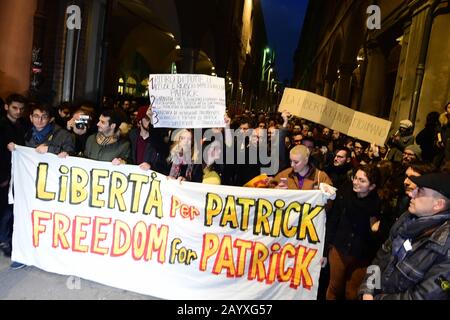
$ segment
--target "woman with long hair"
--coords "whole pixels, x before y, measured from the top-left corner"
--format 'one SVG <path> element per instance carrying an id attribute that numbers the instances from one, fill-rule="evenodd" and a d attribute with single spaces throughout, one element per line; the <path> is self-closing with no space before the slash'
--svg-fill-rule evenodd
<path id="1" fill-rule="evenodd" d="M 173 178 L 178 179 L 190 181 L 194 181 L 193 175 L 194 171 L 194 166 L 196 162 L 198 157 L 198 153 L 194 147 L 193 136 L 191 131 L 187 129 L 181 129 L 175 130 L 172 134 L 172 140 L 173 142 L 170 148 L 169 156 L 167 160 L 169 164 L 170 168 L 169 176 Z"/>

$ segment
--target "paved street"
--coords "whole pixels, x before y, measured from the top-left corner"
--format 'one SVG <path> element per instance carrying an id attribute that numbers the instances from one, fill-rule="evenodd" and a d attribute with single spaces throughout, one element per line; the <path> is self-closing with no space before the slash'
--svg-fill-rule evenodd
<path id="1" fill-rule="evenodd" d="M 155 300 L 156 298 L 106 286 L 90 281 L 82 279 L 78 282 L 76 278 L 45 272 L 35 267 L 28 267 L 14 271 L 10 267 L 11 260 L 0 253 L 0 300 L 98 300 Z"/>

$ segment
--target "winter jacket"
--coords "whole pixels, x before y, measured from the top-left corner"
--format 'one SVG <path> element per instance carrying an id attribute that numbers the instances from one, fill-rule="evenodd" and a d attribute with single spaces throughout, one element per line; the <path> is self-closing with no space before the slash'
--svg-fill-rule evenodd
<path id="1" fill-rule="evenodd" d="M 443 284 L 450 279 L 450 210 L 435 215 L 419 218 L 407 212 L 403 214 L 393 226 L 389 238 L 380 249 L 372 264 L 380 268 L 380 289 L 373 288 L 376 284 L 373 273 L 367 275 L 360 288 L 360 295 L 367 293 L 373 295 L 375 299 L 382 300 L 442 300 L 449 299 L 449 292 Z"/>
<path id="2" fill-rule="evenodd" d="M 10 180 L 11 168 L 11 152 L 7 149 L 7 145 L 11 142 L 20 145 L 24 145 L 25 143 L 24 139 L 25 133 L 25 125 L 20 119 L 14 124 L 6 117 L 0 119 L 0 183 L 3 183 L 5 181 Z"/>
<path id="3" fill-rule="evenodd" d="M 48 153 L 58 154 L 63 151 L 68 153 L 69 155 L 73 155 L 75 151 L 75 142 L 74 138 L 71 133 L 59 126 L 60 125 L 55 124 L 53 129 L 46 137 L 43 142 L 39 143 L 34 140 L 31 129 L 28 131 L 25 137 L 25 146 L 35 148 L 40 145 L 44 145 L 48 146 Z"/>
<path id="4" fill-rule="evenodd" d="M 372 191 L 365 198 L 359 198 L 353 190 L 352 182 L 348 182 L 338 190 L 332 210 L 327 216 L 326 235 L 326 244 L 333 245 L 344 255 L 354 257 L 361 260 L 366 260 L 370 261 L 375 255 L 377 249 L 376 244 L 377 244 L 375 236 L 371 230 L 370 220 L 372 217 L 379 220 L 381 212 L 381 202 L 376 191 Z"/>
<path id="5" fill-rule="evenodd" d="M 310 170 L 304 180 L 301 190 L 318 190 L 320 183 L 325 183 L 333 186 L 333 182 L 325 172 L 320 170 L 309 164 Z M 297 174 L 292 170 L 294 169 L 290 167 L 278 173 L 274 178 L 272 184 L 274 185 L 278 185 L 282 178 L 287 178 L 287 183 L 288 189 L 299 190 L 299 178 Z"/>
<path id="6" fill-rule="evenodd" d="M 111 161 L 116 158 L 119 158 L 128 162 L 130 157 L 130 144 L 128 140 L 124 139 L 119 139 L 113 143 L 102 145 L 98 144 L 96 138 L 97 134 L 92 134 L 94 135 L 89 136 L 87 140 L 84 152 L 84 156 L 87 158 L 100 161 Z"/>
<path id="7" fill-rule="evenodd" d="M 401 136 L 399 140 L 397 141 L 393 139 L 390 140 L 388 144 L 389 144 L 391 148 L 388 153 L 387 158 L 387 159 L 392 161 L 395 162 L 401 162 L 403 154 L 403 152 L 408 145 L 414 144 L 414 140 L 415 140 L 414 136 L 412 134 L 410 135 Z"/>
<path id="8" fill-rule="evenodd" d="M 153 137 L 151 132 L 150 137 L 146 140 L 144 156 L 144 161 L 151 165 L 151 170 L 167 175 L 169 170 L 168 165 L 166 159 L 168 155 L 168 149 L 162 141 L 158 141 L 158 138 Z M 130 132 L 129 137 L 131 148 L 131 152 L 130 157 L 132 165 L 133 164 L 139 165 L 136 158 L 137 150 L 137 139 L 139 134 L 139 129 L 132 129 Z"/>

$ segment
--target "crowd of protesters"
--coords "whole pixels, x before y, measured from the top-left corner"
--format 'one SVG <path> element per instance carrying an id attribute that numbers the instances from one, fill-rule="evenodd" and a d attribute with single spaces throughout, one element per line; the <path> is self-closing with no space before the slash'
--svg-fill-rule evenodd
<path id="1" fill-rule="evenodd" d="M 450 170 L 450 103 L 446 104 L 442 114 L 430 112 L 424 129 L 415 138 L 413 123 L 406 118 L 383 146 L 375 145 L 345 135 L 337 131 L 289 114 L 245 111 L 241 114 L 227 114 L 224 120 L 224 128 L 212 128 L 207 135 L 204 128 L 198 136 L 193 129 L 153 128 L 151 109 L 146 102 L 138 99 L 122 99 L 115 102 L 107 98 L 97 107 L 90 103 L 71 104 L 65 103 L 52 107 L 42 103 L 30 101 L 17 93 L 7 97 L 1 109 L 3 113 L 0 122 L 0 247 L 6 255 L 11 255 L 13 209 L 7 200 L 10 181 L 11 156 L 16 144 L 31 147 L 40 153 L 52 152 L 60 157 L 77 156 L 121 165 L 125 163 L 139 166 L 143 170 L 153 170 L 172 178 L 182 181 L 239 186 L 307 190 L 318 189 L 321 182 L 337 187 L 336 201 L 327 205 L 327 231 L 324 254 L 324 262 L 319 289 L 319 298 L 336 299 L 358 299 L 358 290 L 377 251 L 389 237 L 391 228 L 408 208 L 417 186 L 414 182 L 415 177 L 437 173 L 448 174 Z"/>

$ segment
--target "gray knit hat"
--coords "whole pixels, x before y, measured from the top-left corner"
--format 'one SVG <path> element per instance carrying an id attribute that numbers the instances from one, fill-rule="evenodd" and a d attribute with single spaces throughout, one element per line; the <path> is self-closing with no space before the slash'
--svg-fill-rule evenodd
<path id="1" fill-rule="evenodd" d="M 416 157 L 418 160 L 422 160 L 421 153 L 422 155 L 422 151 L 420 147 L 421 146 L 415 145 L 417 144 L 413 144 L 406 147 L 405 146 L 405 151 L 408 150 L 412 151 L 416 156 Z"/>

